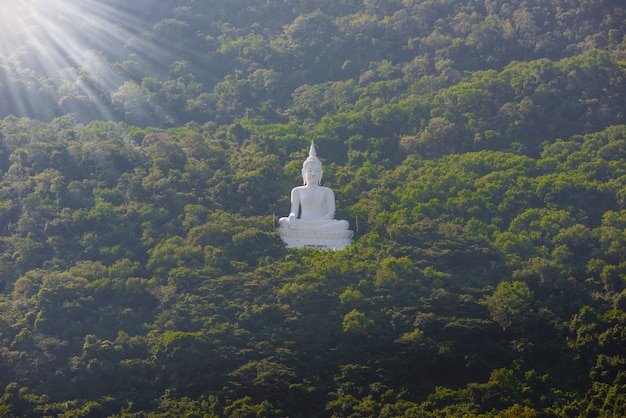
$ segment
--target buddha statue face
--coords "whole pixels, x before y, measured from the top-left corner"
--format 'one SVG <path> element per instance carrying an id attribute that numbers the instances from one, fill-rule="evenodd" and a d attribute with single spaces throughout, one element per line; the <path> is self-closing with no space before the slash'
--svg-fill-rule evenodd
<path id="1" fill-rule="evenodd" d="M 304 163 L 302 170 L 302 174 L 304 185 L 314 184 L 320 186 L 323 173 L 322 166 L 319 161 L 310 161 Z"/>

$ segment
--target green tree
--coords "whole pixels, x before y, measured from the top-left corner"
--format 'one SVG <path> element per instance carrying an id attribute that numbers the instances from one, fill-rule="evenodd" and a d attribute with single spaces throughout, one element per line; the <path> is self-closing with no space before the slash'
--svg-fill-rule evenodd
<path id="1" fill-rule="evenodd" d="M 490 312 L 492 319 L 496 322 L 505 330 L 510 327 L 522 323 L 528 315 L 532 312 L 533 294 L 526 283 L 518 281 L 508 282 L 504 281 L 499 283 L 493 294 L 485 298 L 484 302 Z"/>

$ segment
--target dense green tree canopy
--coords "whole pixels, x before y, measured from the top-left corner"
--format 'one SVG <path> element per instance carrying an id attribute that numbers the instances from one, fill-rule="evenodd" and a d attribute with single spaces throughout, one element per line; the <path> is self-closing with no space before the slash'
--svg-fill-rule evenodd
<path id="1" fill-rule="evenodd" d="M 0 4 L 0 274 L 0 415 L 10 417 L 168 417 L 172 416 L 355 417 L 610 417 L 626 415 L 626 9 L 619 0 L 457 1 L 453 0 L 215 1 L 58 1 L 36 0 L 36 6 Z M 324 165 L 324 183 L 336 192 L 338 218 L 349 220 L 355 235 L 352 248 L 336 252 L 287 250 L 274 229 L 278 217 L 288 214 L 290 189 L 300 183 L 300 166 L 312 140 Z"/>

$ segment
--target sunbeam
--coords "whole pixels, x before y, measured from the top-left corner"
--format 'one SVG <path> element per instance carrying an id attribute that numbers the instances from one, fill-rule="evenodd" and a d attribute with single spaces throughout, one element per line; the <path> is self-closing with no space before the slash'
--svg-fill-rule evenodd
<path id="1" fill-rule="evenodd" d="M 0 4 L 0 88 L 6 85 L 5 99 L 1 105 L 6 112 L 18 116 L 28 116 L 35 115 L 46 118 L 70 112 L 79 107 L 84 114 L 86 108 L 94 118 L 109 119 L 114 118 L 110 103 L 110 96 L 124 81 L 120 63 L 138 55 L 150 56 L 154 54 L 154 48 L 143 34 L 146 30 L 137 18 L 139 14 L 129 6 L 122 6 L 113 1 L 107 4 L 94 0 L 3 0 Z M 133 38 L 132 46 L 127 42 Z"/>

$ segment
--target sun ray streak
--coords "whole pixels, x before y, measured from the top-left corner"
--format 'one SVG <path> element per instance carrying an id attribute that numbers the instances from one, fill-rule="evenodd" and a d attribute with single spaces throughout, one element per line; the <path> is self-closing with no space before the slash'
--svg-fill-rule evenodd
<path id="1" fill-rule="evenodd" d="M 128 2 L 122 8 L 118 1 L 113 5 L 101 1 L 89 0 L 1 0 L 0 5 L 0 90 L 5 96 L 3 111 L 21 116 L 39 115 L 48 116 L 70 112 L 78 106 L 90 108 L 94 117 L 109 119 L 114 117 L 111 105 L 111 96 L 128 78 L 120 63 L 129 61 L 131 57 L 150 62 L 161 53 L 146 34 L 151 28 L 145 26 L 145 18 Z"/>

